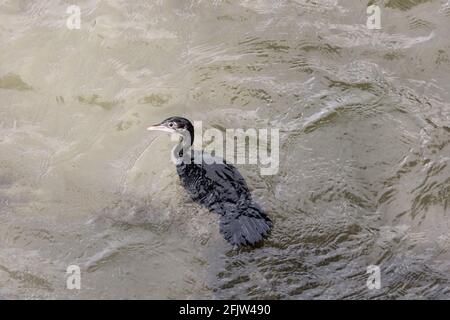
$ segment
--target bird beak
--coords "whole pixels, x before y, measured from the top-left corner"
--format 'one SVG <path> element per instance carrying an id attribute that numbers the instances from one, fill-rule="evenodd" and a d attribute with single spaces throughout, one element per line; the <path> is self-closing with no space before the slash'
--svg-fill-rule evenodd
<path id="1" fill-rule="evenodd" d="M 155 124 L 157 125 L 153 125 L 147 128 L 148 131 L 162 131 L 171 133 L 175 131 L 169 128 L 164 125 L 160 124 Z"/>

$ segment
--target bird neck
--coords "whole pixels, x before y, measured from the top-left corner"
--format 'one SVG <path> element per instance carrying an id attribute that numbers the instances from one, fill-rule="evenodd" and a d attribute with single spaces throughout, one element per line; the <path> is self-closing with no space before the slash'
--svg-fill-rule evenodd
<path id="1" fill-rule="evenodd" d="M 176 164 L 180 164 L 181 162 L 188 163 L 188 158 L 190 161 L 191 151 L 192 141 L 190 132 L 188 132 L 179 137 L 180 138 L 178 144 L 173 148 L 172 153 L 173 158 Z"/>

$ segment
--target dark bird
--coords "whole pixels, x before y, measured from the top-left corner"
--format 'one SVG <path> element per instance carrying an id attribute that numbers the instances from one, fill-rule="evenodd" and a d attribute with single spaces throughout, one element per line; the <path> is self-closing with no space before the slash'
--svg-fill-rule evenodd
<path id="1" fill-rule="evenodd" d="M 253 201 L 251 194 L 244 179 L 235 167 L 226 163 L 223 159 L 212 156 L 202 151 L 193 151 L 191 147 L 194 139 L 194 127 L 188 119 L 181 117 L 170 117 L 159 124 L 151 126 L 147 130 L 158 130 L 178 134 L 181 142 L 173 149 L 176 163 L 176 168 L 182 185 L 188 192 L 192 199 L 214 212 L 220 215 L 220 231 L 228 242 L 233 245 L 254 245 L 261 241 L 269 232 L 273 223 L 257 203 Z"/>

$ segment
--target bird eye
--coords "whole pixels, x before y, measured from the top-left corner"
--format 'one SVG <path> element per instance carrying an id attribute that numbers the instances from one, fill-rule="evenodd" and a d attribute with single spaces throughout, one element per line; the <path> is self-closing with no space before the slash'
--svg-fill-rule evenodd
<path id="1" fill-rule="evenodd" d="M 169 125 L 169 127 L 173 127 L 174 123 L 173 125 L 173 122 L 170 122 Z"/>

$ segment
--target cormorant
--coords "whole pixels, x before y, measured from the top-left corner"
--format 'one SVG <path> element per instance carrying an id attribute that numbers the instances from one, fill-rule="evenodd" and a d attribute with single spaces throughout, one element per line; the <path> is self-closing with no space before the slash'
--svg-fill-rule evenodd
<path id="1" fill-rule="evenodd" d="M 256 202 L 252 200 L 251 194 L 244 179 L 235 167 L 226 163 L 223 159 L 212 156 L 202 151 L 195 151 L 191 149 L 194 137 L 194 127 L 188 119 L 181 117 L 170 117 L 159 124 L 151 126 L 146 130 L 156 130 L 179 134 L 181 142 L 173 149 L 176 162 L 176 168 L 182 185 L 188 192 L 192 199 L 214 212 L 220 215 L 220 231 L 228 242 L 233 245 L 253 245 L 261 241 L 269 232 L 273 224 L 270 219 Z M 202 157 L 196 161 L 199 152 Z"/>

